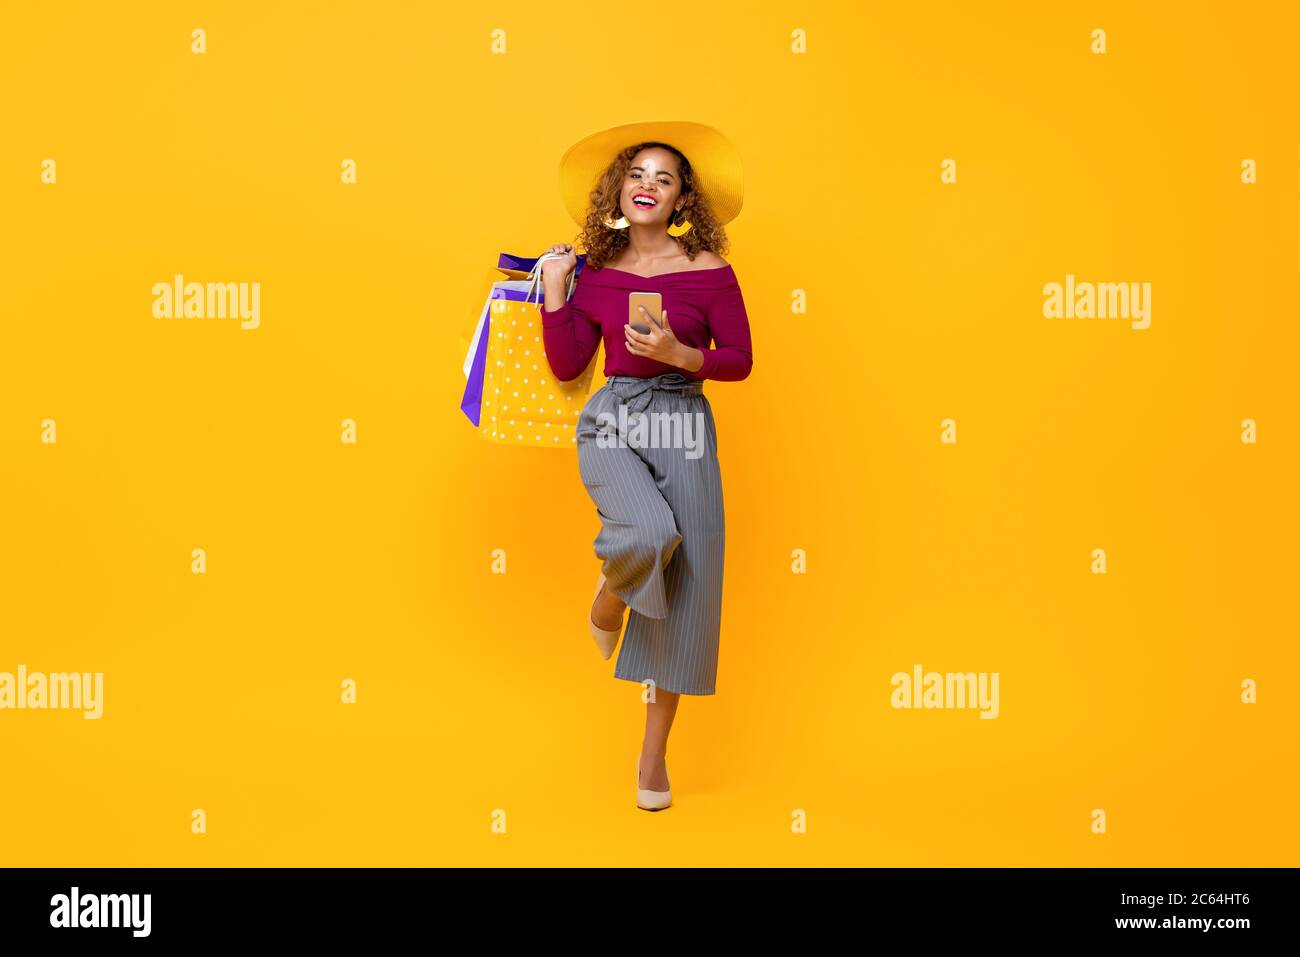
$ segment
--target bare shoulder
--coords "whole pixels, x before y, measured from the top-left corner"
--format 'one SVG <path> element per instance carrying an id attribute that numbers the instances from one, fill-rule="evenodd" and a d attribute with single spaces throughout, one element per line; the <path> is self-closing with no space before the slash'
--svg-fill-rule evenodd
<path id="1" fill-rule="evenodd" d="M 702 250 L 696 256 L 694 263 L 694 268 L 698 269 L 721 268 L 729 265 L 722 257 L 712 251 Z"/>

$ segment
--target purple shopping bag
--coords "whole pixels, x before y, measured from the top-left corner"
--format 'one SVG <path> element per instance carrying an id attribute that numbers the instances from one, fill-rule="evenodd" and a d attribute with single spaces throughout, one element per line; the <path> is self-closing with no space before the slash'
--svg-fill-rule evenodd
<path id="1" fill-rule="evenodd" d="M 497 268 L 513 279 L 522 279 L 532 274 L 540 257 L 522 257 L 501 253 L 499 259 Z M 581 254 L 576 257 L 577 262 L 574 272 L 575 277 L 580 274 L 585 265 L 586 254 Z"/>

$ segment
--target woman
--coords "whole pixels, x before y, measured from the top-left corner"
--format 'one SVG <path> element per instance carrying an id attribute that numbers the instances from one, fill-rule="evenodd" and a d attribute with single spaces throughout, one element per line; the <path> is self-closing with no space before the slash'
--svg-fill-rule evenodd
<path id="1" fill-rule="evenodd" d="M 585 227 L 577 238 L 587 252 L 570 301 L 565 296 L 578 259 L 573 244 L 560 243 L 547 250 L 558 257 L 542 263 L 545 304 L 541 311 L 546 358 L 558 380 L 575 379 L 586 367 L 604 337 L 607 382 L 584 403 L 575 434 L 583 483 L 596 504 L 602 527 L 593 544 L 603 564 L 588 624 L 604 657 L 609 659 L 619 639 L 625 610 L 631 608 L 614 676 L 651 686 L 637 782 L 637 807 L 656 811 L 671 805 L 665 748 L 681 694 L 714 695 L 720 639 L 724 530 L 723 500 L 713 413 L 702 388 L 705 379 L 738 381 L 750 375 L 752 354 L 748 317 L 734 270 L 719 255 L 727 246 L 722 224 L 739 212 L 742 178 L 735 152 L 718 131 L 692 123 L 632 124 L 589 137 L 567 153 L 560 170 L 571 214 Z M 662 415 L 678 424 L 677 437 L 696 435 L 693 451 L 681 442 L 648 442 L 633 426 L 639 413 L 648 413 L 656 432 Z M 629 325 L 629 292 L 661 292 L 662 317 L 641 310 L 642 333 Z"/>

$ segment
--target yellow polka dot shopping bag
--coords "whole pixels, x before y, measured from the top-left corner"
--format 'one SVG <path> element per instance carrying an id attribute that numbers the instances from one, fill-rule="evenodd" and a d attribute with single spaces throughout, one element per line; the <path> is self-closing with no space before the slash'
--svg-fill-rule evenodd
<path id="1" fill-rule="evenodd" d="M 562 382 L 556 379 L 545 357 L 539 308 L 544 303 L 541 264 L 558 253 L 530 260 L 501 253 L 497 268 L 510 278 L 494 282 L 481 313 L 462 369 L 467 378 L 461 408 L 483 438 L 497 443 L 554 448 L 576 449 L 575 428 L 591 386 L 600 349 L 578 378 Z M 582 255 L 570 279 L 566 298 L 572 297 L 577 275 L 586 263 Z"/>

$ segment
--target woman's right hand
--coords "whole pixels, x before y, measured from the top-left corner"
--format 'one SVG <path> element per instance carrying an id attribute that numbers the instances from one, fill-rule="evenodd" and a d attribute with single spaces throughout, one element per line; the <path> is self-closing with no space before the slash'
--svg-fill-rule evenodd
<path id="1" fill-rule="evenodd" d="M 560 253 L 565 254 L 564 258 L 556 258 L 542 263 L 542 273 L 544 281 L 553 277 L 566 280 L 571 272 L 576 269 L 577 257 L 575 248 L 570 243 L 559 243 L 550 247 L 542 254 Z"/>

